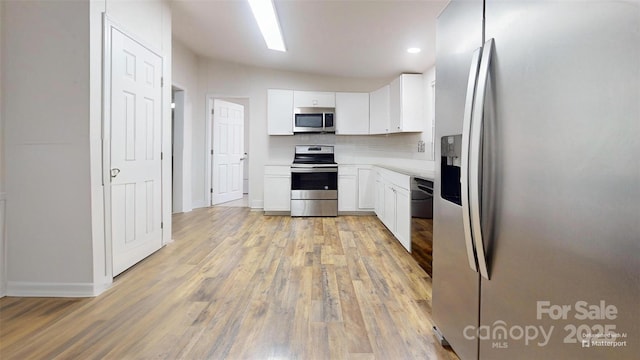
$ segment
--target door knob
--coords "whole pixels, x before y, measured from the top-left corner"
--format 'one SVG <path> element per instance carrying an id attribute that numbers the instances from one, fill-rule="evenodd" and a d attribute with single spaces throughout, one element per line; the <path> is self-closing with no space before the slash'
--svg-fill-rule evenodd
<path id="1" fill-rule="evenodd" d="M 244 160 L 247 159 L 248 156 L 247 153 L 243 153 L 245 154 L 240 158 L 240 160 Z"/>
<path id="2" fill-rule="evenodd" d="M 111 178 L 113 178 L 117 177 L 120 172 L 120 169 L 116 168 L 112 168 L 114 169 L 111 169 Z"/>

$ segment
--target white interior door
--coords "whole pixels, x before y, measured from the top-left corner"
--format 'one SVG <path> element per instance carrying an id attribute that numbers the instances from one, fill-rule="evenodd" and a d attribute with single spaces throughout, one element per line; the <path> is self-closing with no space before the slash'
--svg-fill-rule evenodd
<path id="1" fill-rule="evenodd" d="M 212 171 L 212 205 L 226 202 L 242 198 L 243 192 L 243 171 L 244 149 L 244 106 L 216 99 L 215 98 L 214 103 L 212 134 L 213 142 Z"/>
<path id="2" fill-rule="evenodd" d="M 111 173 L 111 227 L 113 254 L 113 276 L 117 275 L 160 248 L 162 244 L 161 211 L 161 89 L 162 58 L 116 29 L 111 27 L 111 106 L 110 113 L 111 137 L 110 145 Z"/>

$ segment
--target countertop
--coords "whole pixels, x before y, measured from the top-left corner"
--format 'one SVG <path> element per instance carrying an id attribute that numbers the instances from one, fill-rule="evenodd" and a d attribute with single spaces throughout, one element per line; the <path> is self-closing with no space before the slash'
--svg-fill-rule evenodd
<path id="1" fill-rule="evenodd" d="M 420 178 L 425 180 L 434 181 L 435 177 L 435 173 L 434 171 L 403 168 L 401 167 L 396 167 L 385 165 L 374 165 L 374 166 L 382 168 L 399 173 L 413 177 Z"/>

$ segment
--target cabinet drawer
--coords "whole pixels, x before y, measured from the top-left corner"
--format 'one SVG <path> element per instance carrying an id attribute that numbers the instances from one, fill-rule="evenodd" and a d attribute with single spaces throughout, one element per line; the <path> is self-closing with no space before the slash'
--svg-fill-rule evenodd
<path id="1" fill-rule="evenodd" d="M 291 167 L 288 165 L 265 165 L 264 168 L 264 175 L 268 175 L 283 176 L 290 177 L 291 173 Z"/>
<path id="2" fill-rule="evenodd" d="M 348 165 L 339 165 L 338 168 L 338 174 L 341 176 L 351 176 L 351 175 L 355 176 L 357 173 L 357 168 L 356 166 Z"/>
<path id="3" fill-rule="evenodd" d="M 392 184 L 398 187 L 406 190 L 410 190 L 410 176 L 402 173 L 397 172 L 383 168 L 377 167 L 376 170 L 380 175 L 385 182 Z"/>

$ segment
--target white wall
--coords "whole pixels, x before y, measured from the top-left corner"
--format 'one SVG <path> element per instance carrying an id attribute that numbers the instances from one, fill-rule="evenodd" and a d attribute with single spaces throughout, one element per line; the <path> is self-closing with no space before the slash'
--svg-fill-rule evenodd
<path id="1" fill-rule="evenodd" d="M 4 100 L 3 105 L 5 123 L 8 262 L 8 291 L 10 295 L 28 292 L 37 288 L 49 290 L 53 288 L 70 293 L 90 291 L 92 287 L 91 201 L 89 160 L 89 60 L 88 55 L 89 39 L 88 24 L 89 2 L 50 1 L 44 2 L 35 1 L 23 2 L 4 2 L 3 87 Z"/>
<path id="2" fill-rule="evenodd" d="M 397 134 L 385 136 L 346 136 L 324 135 L 270 136 L 267 133 L 266 112 L 266 95 L 269 88 L 328 91 L 361 91 L 368 92 L 388 83 L 392 79 L 370 79 L 329 77 L 251 67 L 208 59 L 200 59 L 198 71 L 201 93 L 221 97 L 247 97 L 250 102 L 250 142 L 251 146 L 249 170 L 249 198 L 250 206 L 256 208 L 262 207 L 263 197 L 263 166 L 268 163 L 291 164 L 295 144 L 318 143 L 336 144 L 337 161 L 344 163 L 365 163 L 398 164 L 432 170 L 433 164 L 428 157 L 428 153 L 417 153 L 417 144 L 423 134 Z M 194 207 L 206 205 L 207 177 L 206 124 L 204 99 L 198 97 L 195 106 L 196 110 L 193 120 L 193 145 L 192 186 Z"/>
<path id="3" fill-rule="evenodd" d="M 108 16 L 164 57 L 164 77 L 170 84 L 171 64 L 171 19 L 169 6 L 164 1 L 79 1 L 53 1 L 3 2 L 2 33 L 2 115 L 6 163 L 7 267 L 7 294 L 21 296 L 93 296 L 104 290 L 111 283 L 109 242 L 105 240 L 105 220 L 102 178 L 102 14 L 106 9 Z M 163 95 L 163 151 L 170 150 L 170 87 L 165 87 Z M 163 204 L 166 243 L 171 234 L 170 201 Z M 163 196 L 170 199 L 170 171 L 163 173 Z M 163 163 L 163 168 L 170 168 L 170 156 Z"/>
<path id="4" fill-rule="evenodd" d="M 6 292 L 6 282 L 5 231 L 5 175 L 4 164 L 5 160 L 4 137 L 3 109 L 2 84 L 2 42 L 2 29 L 4 21 L 3 16 L 3 2 L 0 2 L 0 297 L 4 296 Z"/>
<path id="5" fill-rule="evenodd" d="M 435 89 L 433 85 L 435 81 L 435 66 L 434 66 L 424 72 L 423 76 L 424 82 L 425 98 L 424 102 L 425 106 L 424 110 L 427 122 L 425 130 L 422 134 L 422 139 L 425 143 L 425 155 L 427 160 L 434 161 L 435 152 L 434 151 L 434 137 L 433 126 L 435 122 L 435 102 L 434 104 Z"/>
<path id="6" fill-rule="evenodd" d="M 110 268 L 111 262 L 108 243 L 106 238 L 104 190 L 103 181 L 103 168 L 102 155 L 103 151 L 102 130 L 102 117 L 103 81 L 102 72 L 103 50 L 103 14 L 106 8 L 106 0 L 95 0 L 89 2 L 89 64 L 90 68 L 89 75 L 89 86 L 90 90 L 89 97 L 89 137 L 91 200 L 91 239 L 93 268 L 92 266 L 93 293 L 98 294 L 110 286 L 112 280 Z"/>

